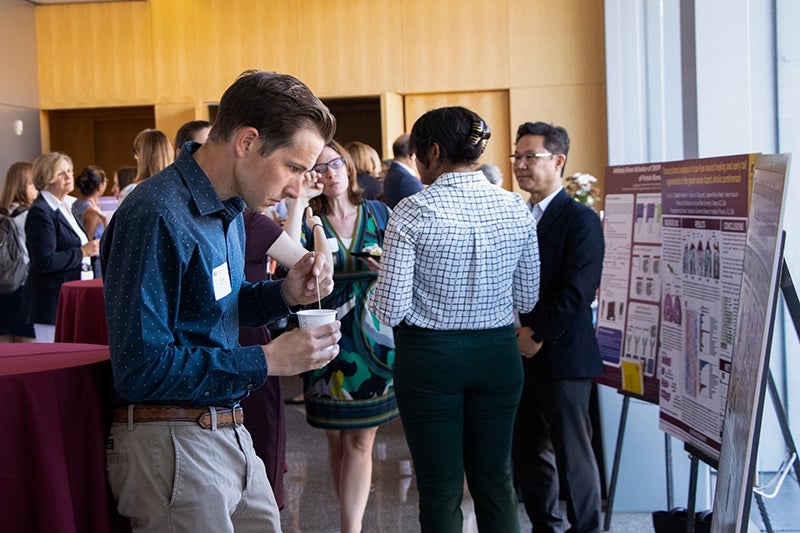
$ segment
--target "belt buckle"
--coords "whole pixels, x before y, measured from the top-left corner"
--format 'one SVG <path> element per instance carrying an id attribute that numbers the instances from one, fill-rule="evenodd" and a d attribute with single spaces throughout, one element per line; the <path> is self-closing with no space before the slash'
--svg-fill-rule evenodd
<path id="1" fill-rule="evenodd" d="M 237 409 L 240 409 L 239 405 L 233 406 L 235 407 L 219 409 L 213 406 L 209 406 L 208 410 L 202 414 L 197 418 L 197 423 L 201 428 L 215 430 L 220 425 L 217 419 L 220 414 L 225 415 L 229 414 L 231 418 L 230 425 L 235 426 L 235 427 L 241 425 L 242 421 L 237 420 Z"/>

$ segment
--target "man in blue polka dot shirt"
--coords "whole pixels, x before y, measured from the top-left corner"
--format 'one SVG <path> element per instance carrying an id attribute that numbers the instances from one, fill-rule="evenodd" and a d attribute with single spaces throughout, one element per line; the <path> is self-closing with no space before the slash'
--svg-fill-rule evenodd
<path id="1" fill-rule="evenodd" d="M 288 315 L 292 307 L 311 303 L 331 292 L 333 284 L 330 269 L 321 254 L 309 253 L 294 266 L 283 281 L 251 283 L 244 280 L 244 228 L 241 213 L 245 206 L 260 212 L 299 192 L 301 181 L 335 131 L 335 117 L 303 83 L 291 76 L 250 70 L 242 74 L 222 96 L 215 123 L 205 144 L 186 143 L 175 163 L 137 186 L 115 214 L 101 243 L 108 328 L 114 383 L 119 400 L 107 446 L 108 479 L 121 514 L 130 518 L 133 531 L 280 531 L 280 516 L 263 465 L 253 450 L 251 437 L 242 424 L 243 414 L 238 402 L 272 375 L 292 375 L 323 366 L 338 354 L 339 322 L 288 332 L 267 345 L 244 347 L 238 345 L 238 327 L 260 325 Z"/>

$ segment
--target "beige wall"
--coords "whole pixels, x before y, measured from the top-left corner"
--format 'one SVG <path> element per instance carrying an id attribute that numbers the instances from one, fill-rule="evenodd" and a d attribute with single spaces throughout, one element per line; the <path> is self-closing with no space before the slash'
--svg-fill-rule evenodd
<path id="1" fill-rule="evenodd" d="M 146 2 L 113 2 L 35 7 L 41 109 L 138 105 L 155 105 L 157 127 L 172 132 L 188 118 L 205 118 L 205 103 L 214 102 L 237 75 L 248 68 L 284 71 L 296 75 L 322 97 L 380 95 L 384 120 L 383 156 L 389 156 L 391 141 L 419 115 L 419 104 L 451 105 L 481 101 L 484 95 L 502 95 L 503 103 L 489 105 L 494 132 L 489 155 L 511 178 L 507 159 L 517 124 L 529 120 L 549 120 L 567 127 L 574 141 L 567 172 L 583 171 L 602 177 L 607 158 L 602 0 L 314 0 L 273 0 L 264 3 L 247 0 L 150 0 Z"/>
<path id="2" fill-rule="evenodd" d="M 2 83 L 0 83 L 0 103 L 32 108 L 38 108 L 38 103 L 36 57 L 36 41 L 34 29 L 34 7 L 22 0 L 0 0 L 0 65 L 0 73 L 2 73 Z"/>
<path id="3" fill-rule="evenodd" d="M 33 5 L 23 0 L 0 0 L 0 186 L 10 165 L 17 161 L 31 161 L 40 153 L 39 100 L 37 78 L 35 24 L 34 9 Z M 13 128 L 16 121 L 23 121 L 23 135 L 17 135 Z"/>

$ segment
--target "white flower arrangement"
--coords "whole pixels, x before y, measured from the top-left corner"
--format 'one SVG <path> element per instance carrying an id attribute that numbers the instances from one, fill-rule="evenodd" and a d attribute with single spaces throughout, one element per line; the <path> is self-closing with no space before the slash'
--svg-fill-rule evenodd
<path id="1" fill-rule="evenodd" d="M 599 191 L 595 186 L 597 179 L 589 173 L 575 173 L 565 179 L 565 190 L 575 200 L 587 206 L 592 207 L 599 199 Z"/>

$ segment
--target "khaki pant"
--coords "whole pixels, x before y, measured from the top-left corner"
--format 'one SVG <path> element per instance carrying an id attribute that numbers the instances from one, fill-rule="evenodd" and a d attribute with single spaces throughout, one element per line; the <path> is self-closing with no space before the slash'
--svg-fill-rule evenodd
<path id="1" fill-rule="evenodd" d="M 131 424 L 114 423 L 111 429 L 106 454 L 109 483 L 120 513 L 129 518 L 134 532 L 215 532 L 281 532 L 280 516 L 262 461 L 255 455 L 250 434 L 243 426 L 204 429 L 193 422 L 164 421 Z"/>

